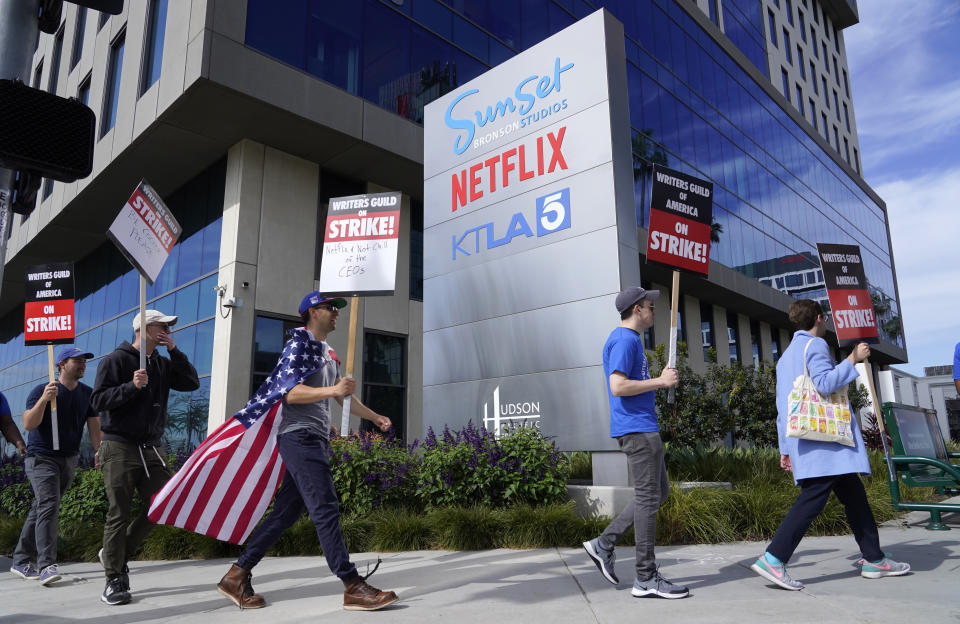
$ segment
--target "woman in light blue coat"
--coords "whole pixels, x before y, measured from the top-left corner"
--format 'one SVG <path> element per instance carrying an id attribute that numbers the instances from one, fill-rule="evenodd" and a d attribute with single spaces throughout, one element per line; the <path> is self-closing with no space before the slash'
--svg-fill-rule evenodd
<path id="1" fill-rule="evenodd" d="M 777 422 L 782 469 L 793 472 L 794 481 L 802 488 L 799 496 L 779 527 L 765 553 L 750 567 L 757 573 L 785 589 L 800 590 L 804 585 L 788 576 L 785 567 L 813 520 L 822 512 L 832 491 L 844 506 L 848 522 L 862 553 L 861 576 L 868 578 L 905 575 L 911 568 L 908 564 L 894 561 L 886 557 L 880 547 L 877 527 L 859 474 L 870 474 L 869 460 L 856 418 L 851 419 L 854 446 L 786 437 L 788 408 L 787 401 L 796 378 L 804 374 L 804 352 L 808 373 L 821 395 L 828 395 L 840 390 L 858 377 L 855 365 L 870 356 L 870 349 L 866 343 L 857 343 L 849 356 L 838 364 L 834 364 L 827 344 L 823 339 L 827 329 L 824 311 L 816 301 L 806 299 L 793 302 L 788 315 L 798 330 L 777 364 Z"/>

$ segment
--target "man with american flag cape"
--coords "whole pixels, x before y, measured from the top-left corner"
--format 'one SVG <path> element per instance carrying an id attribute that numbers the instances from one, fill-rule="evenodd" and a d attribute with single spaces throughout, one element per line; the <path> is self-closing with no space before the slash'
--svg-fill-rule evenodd
<path id="1" fill-rule="evenodd" d="M 304 327 L 293 330 L 275 369 L 247 404 L 198 447 L 173 479 L 153 499 L 149 516 L 152 521 L 176 526 L 235 543 L 243 543 L 269 504 L 278 481 L 283 477 L 272 512 L 253 534 L 240 557 L 216 587 L 242 609 L 265 607 L 264 597 L 253 591 L 251 570 L 286 529 L 294 524 L 305 508 L 316 527 L 318 538 L 330 569 L 344 584 L 344 610 L 378 610 L 398 600 L 396 594 L 369 586 L 350 561 L 339 524 L 339 506 L 329 462 L 330 397 L 341 403 L 345 397 L 352 396 L 352 413 L 372 422 L 383 431 L 390 429 L 391 420 L 369 409 L 354 396 L 355 379 L 339 377 L 337 356 L 325 341 L 329 333 L 335 330 L 340 309 L 347 305 L 346 299 L 326 297 L 315 290 L 304 297 L 299 308 Z"/>

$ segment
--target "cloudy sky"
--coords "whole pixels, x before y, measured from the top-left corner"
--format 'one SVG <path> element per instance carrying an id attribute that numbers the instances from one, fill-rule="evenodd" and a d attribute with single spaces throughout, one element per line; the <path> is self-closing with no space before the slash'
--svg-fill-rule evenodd
<path id="1" fill-rule="evenodd" d="M 952 364 L 954 345 L 960 341 L 960 140 L 960 2 L 950 0 L 858 0 L 860 23 L 844 31 L 865 179 L 887 203 L 909 363 L 897 367 L 922 376 L 924 366 Z"/>

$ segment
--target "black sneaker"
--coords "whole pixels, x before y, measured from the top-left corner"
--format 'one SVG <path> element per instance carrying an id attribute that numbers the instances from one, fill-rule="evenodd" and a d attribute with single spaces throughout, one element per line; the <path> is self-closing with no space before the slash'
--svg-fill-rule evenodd
<path id="1" fill-rule="evenodd" d="M 125 562 L 121 570 L 121 577 L 123 582 L 123 586 L 126 592 L 130 592 L 129 575 L 129 568 L 127 563 Z M 105 567 L 104 559 L 103 554 L 104 550 L 102 547 L 98 552 L 98 560 L 100 561 L 101 565 Z"/>
<path id="2" fill-rule="evenodd" d="M 122 577 L 118 576 L 108 580 L 101 598 L 102 601 L 109 605 L 121 605 L 129 603 L 131 599 L 129 591 L 126 588 Z"/>

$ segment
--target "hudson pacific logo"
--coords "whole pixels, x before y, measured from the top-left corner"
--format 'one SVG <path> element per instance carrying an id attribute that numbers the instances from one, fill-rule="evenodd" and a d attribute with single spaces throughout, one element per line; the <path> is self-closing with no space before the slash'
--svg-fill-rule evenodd
<path id="1" fill-rule="evenodd" d="M 457 96 L 446 109 L 444 116 L 444 124 L 449 128 L 459 132 L 454 141 L 454 153 L 459 155 L 465 152 L 471 145 L 478 147 L 539 121 L 568 107 L 566 99 L 535 109 L 538 99 L 543 99 L 553 92 L 561 92 L 561 74 L 573 68 L 575 63 L 562 64 L 558 56 L 554 63 L 552 74 L 539 75 L 535 74 L 522 79 L 514 88 L 513 95 L 485 106 L 481 103 L 480 107 L 465 116 L 463 111 L 468 111 L 471 105 L 466 101 L 479 93 L 479 89 L 470 89 Z M 478 137 L 477 130 L 495 122 L 498 118 L 505 119 L 508 114 L 521 116 L 520 118 Z"/>
<path id="2" fill-rule="evenodd" d="M 510 221 L 501 237 L 497 238 L 497 229 L 493 221 L 469 229 L 460 236 L 453 234 L 452 239 L 452 259 L 457 260 L 458 253 L 465 256 L 480 253 L 482 249 L 491 249 L 509 244 L 513 239 L 521 235 L 528 238 L 545 236 L 571 227 L 571 217 L 569 188 L 565 188 L 537 199 L 534 221 L 536 228 L 536 234 L 522 211 L 511 216 Z"/>
<path id="3" fill-rule="evenodd" d="M 492 431 L 496 437 L 500 436 L 502 425 L 509 423 L 521 426 L 531 426 L 539 429 L 541 414 L 539 401 L 524 401 L 501 403 L 499 385 L 494 389 L 492 399 L 493 407 L 491 416 L 488 402 L 483 403 L 482 415 L 485 428 Z"/>

